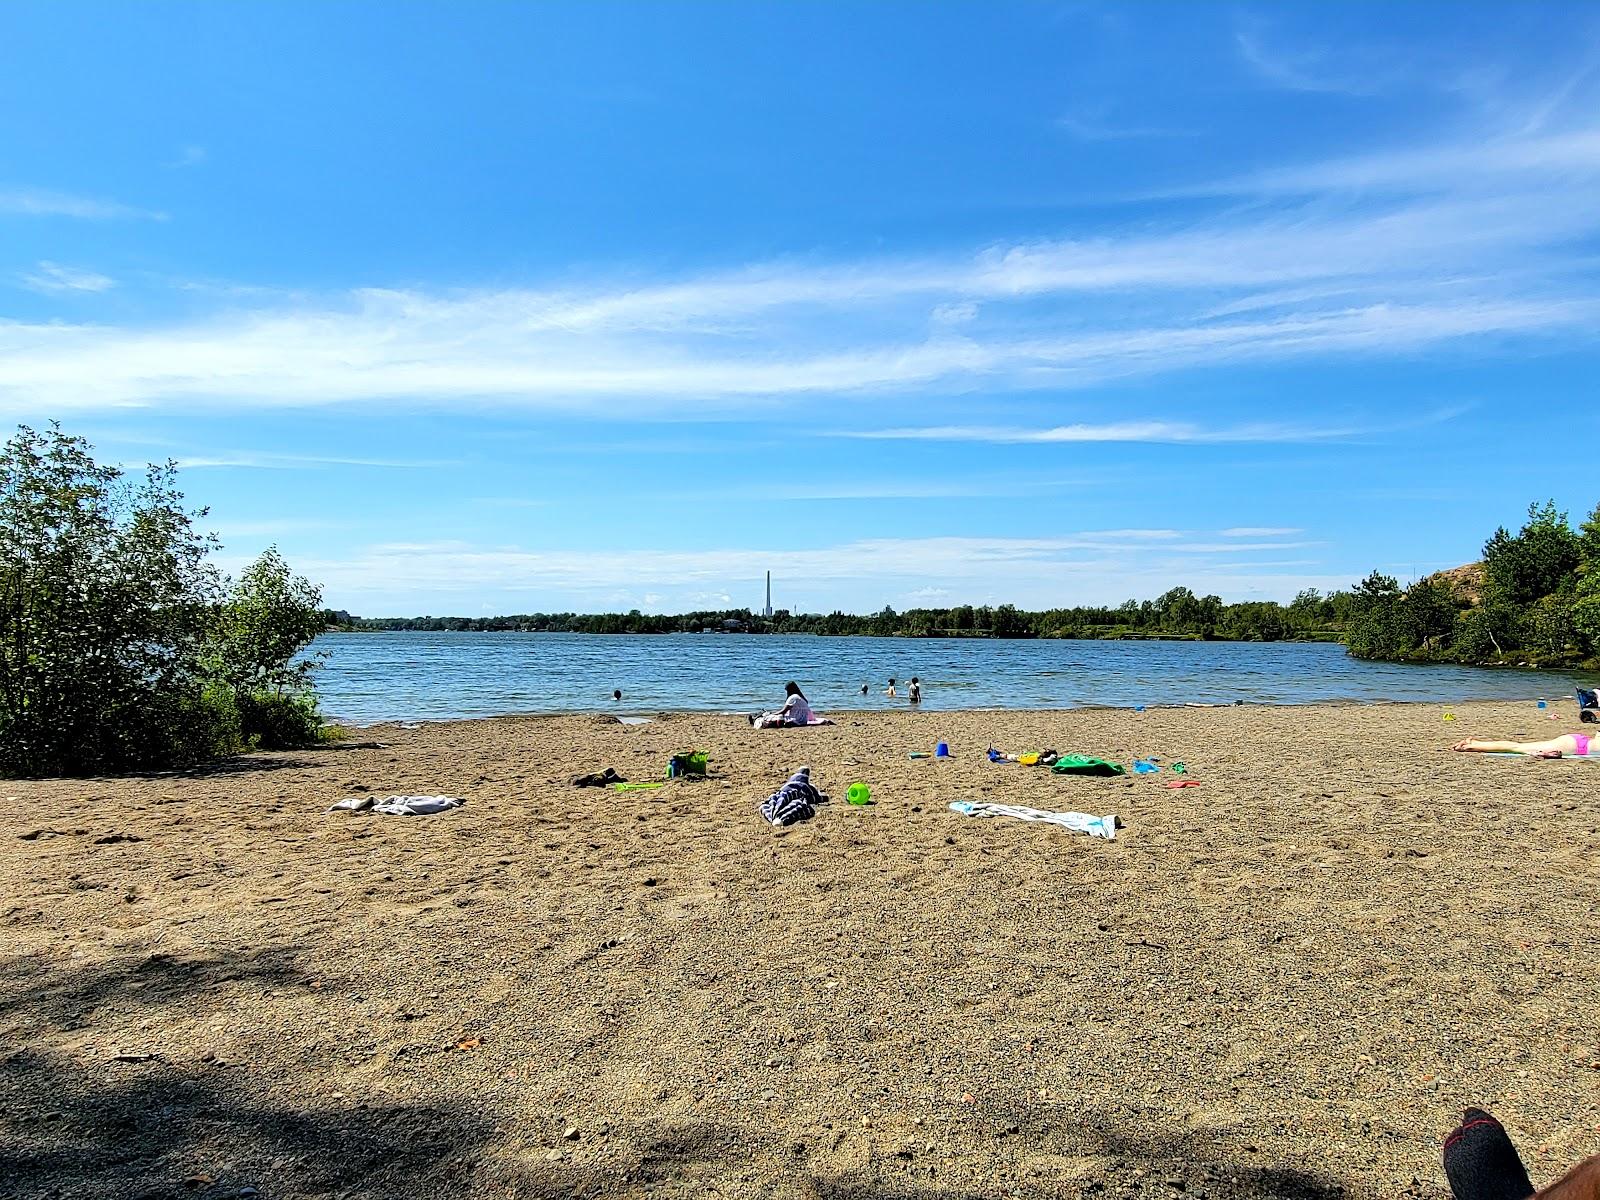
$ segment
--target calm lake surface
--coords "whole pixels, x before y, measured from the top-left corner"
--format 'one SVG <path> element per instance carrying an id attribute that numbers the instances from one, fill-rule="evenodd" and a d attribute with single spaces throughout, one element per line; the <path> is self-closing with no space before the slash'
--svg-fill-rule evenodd
<path id="1" fill-rule="evenodd" d="M 905 682 L 914 674 L 923 680 L 926 709 L 1005 707 L 1022 708 L 1391 700 L 1457 702 L 1473 699 L 1528 699 L 1561 697 L 1586 679 L 1564 673 L 1367 663 L 1350 658 L 1340 645 L 1199 642 L 1015 641 L 744 635 L 599 636 L 558 634 L 397 632 L 325 634 L 311 648 L 326 659 L 317 678 L 325 712 L 347 721 L 415 720 L 576 711 L 647 715 L 659 711 L 754 711 L 779 705 L 785 680 L 796 679 L 820 712 L 905 706 Z M 882 694 L 891 675 L 900 683 L 898 700 Z M 621 704 L 610 699 L 615 687 L 624 692 Z"/>

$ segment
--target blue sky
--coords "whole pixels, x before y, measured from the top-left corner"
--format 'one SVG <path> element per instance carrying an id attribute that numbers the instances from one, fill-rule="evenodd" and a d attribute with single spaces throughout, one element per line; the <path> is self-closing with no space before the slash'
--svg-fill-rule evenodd
<path id="1" fill-rule="evenodd" d="M 1404 577 L 1474 559 L 1486 533 L 1547 496 L 1578 513 L 1595 504 L 1600 260 L 1600 16 L 1591 5 L 815 4 L 811 5 L 11 4 L 0 7 L 0 420 L 59 420 L 118 462 L 177 459 L 189 497 L 209 506 L 231 568 L 273 542 L 338 605 L 366 615 L 757 606 L 770 568 L 779 605 L 811 611 L 1006 601 L 1037 607 L 1151 596 L 1177 583 L 1237 601 L 1347 585 L 1375 566 Z"/>

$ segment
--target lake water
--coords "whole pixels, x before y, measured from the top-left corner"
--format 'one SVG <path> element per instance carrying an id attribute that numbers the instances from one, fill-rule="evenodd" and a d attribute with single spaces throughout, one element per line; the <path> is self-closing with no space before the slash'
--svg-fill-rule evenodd
<path id="1" fill-rule="evenodd" d="M 1583 677 L 1550 672 L 1370 663 L 1352 659 L 1336 644 L 934 639 L 744 635 L 609 636 L 553 634 L 396 632 L 325 634 L 312 647 L 327 658 L 316 679 L 326 713 L 352 722 L 580 711 L 645 714 L 661 711 L 754 711 L 779 705 L 785 680 L 796 680 L 819 712 L 905 706 L 905 683 L 913 674 L 922 678 L 926 709 L 1010 707 L 1014 708 L 1399 700 L 1440 702 L 1568 697 Z M 898 700 L 881 695 L 891 675 L 900 683 Z M 610 698 L 615 687 L 625 694 L 620 705 Z"/>

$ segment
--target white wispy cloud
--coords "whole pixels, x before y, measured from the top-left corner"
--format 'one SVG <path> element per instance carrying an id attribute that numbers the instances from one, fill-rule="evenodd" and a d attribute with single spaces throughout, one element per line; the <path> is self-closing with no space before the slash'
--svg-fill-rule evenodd
<path id="1" fill-rule="evenodd" d="M 802 579 L 807 587 L 830 588 L 844 583 L 878 596 L 904 595 L 938 578 L 941 593 L 976 600 L 993 592 L 1019 603 L 1116 602 L 1142 589 L 1152 595 L 1178 582 L 1224 595 L 1293 594 L 1303 586 L 1342 587 L 1351 581 L 1336 573 L 1304 574 L 1315 559 L 1269 556 L 1313 543 L 1268 541 L 1258 543 L 1216 542 L 1138 530 L 1076 533 L 1052 538 L 942 537 L 869 539 L 810 549 L 759 547 L 672 551 L 636 547 L 600 554 L 585 551 L 539 551 L 456 542 L 392 543 L 369 546 L 336 559 L 295 558 L 295 567 L 324 582 L 331 603 L 371 607 L 383 595 L 441 598 L 529 595 L 549 604 L 648 591 L 675 604 L 728 603 L 727 597 L 750 593 L 768 568 L 791 590 Z M 1273 563 L 1285 563 L 1295 571 L 1287 574 Z M 1154 539 L 1135 536 L 1150 532 L 1164 535 Z"/>
<path id="2" fill-rule="evenodd" d="M 1280 36 L 1275 36 L 1262 21 L 1241 17 L 1235 32 L 1235 43 L 1241 61 L 1272 86 L 1298 92 L 1339 94 L 1360 97 L 1373 96 L 1384 90 L 1391 78 L 1389 71 L 1380 67 L 1371 53 L 1356 51 L 1345 45 L 1339 46 L 1338 55 L 1326 44 L 1292 47 Z"/>
<path id="3" fill-rule="evenodd" d="M 79 292 L 98 293 L 116 287 L 116 280 L 103 274 L 85 269 L 71 267 L 48 261 L 40 261 L 34 269 L 21 276 L 22 284 L 32 290 L 48 294 Z"/>
<path id="4" fill-rule="evenodd" d="M 742 398 L 883 391 L 986 381 L 1017 389 L 1085 386 L 1112 378 L 1221 363 L 1409 352 L 1476 335 L 1511 335 L 1595 328 L 1600 299 L 1472 300 L 1454 303 L 1370 306 L 1248 322 L 1197 324 L 1187 320 L 1050 337 L 950 338 L 795 351 L 775 337 L 734 353 L 712 346 L 530 336 L 514 305 L 498 311 L 472 303 L 470 316 L 450 309 L 420 320 L 383 303 L 364 302 L 352 310 L 253 316 L 239 322 L 161 331 L 112 330 L 101 326 L 0 322 L 0 415 L 154 405 L 296 407 L 383 401 L 454 407 L 476 400 L 535 410 L 574 410 L 625 418 L 642 407 L 751 413 Z"/>
<path id="5" fill-rule="evenodd" d="M 331 467 L 351 467 L 393 469 L 435 469 L 462 466 L 461 460 L 389 459 L 384 458 L 248 452 L 221 452 L 208 455 L 201 454 L 180 456 L 173 460 L 180 469 L 246 468 L 272 470 L 316 469 Z"/>
<path id="6" fill-rule="evenodd" d="M 1001 444 L 1113 443 L 1222 444 L 1235 443 L 1285 443 L 1318 441 L 1350 436 L 1350 428 L 1323 428 L 1276 425 L 1257 425 L 1210 429 L 1188 423 L 1164 421 L 1126 421 L 1100 424 L 1083 423 L 1039 429 L 980 426 L 938 426 L 840 432 L 837 436 L 876 440 L 908 440 L 978 442 Z"/>
<path id="7" fill-rule="evenodd" d="M 1104 109 L 1085 110 L 1066 113 L 1057 118 L 1057 124 L 1072 136 L 1082 141 L 1109 141 L 1188 137 L 1193 136 L 1193 131 L 1164 126 L 1146 125 L 1111 120 Z"/>
<path id="8" fill-rule="evenodd" d="M 1326 191 L 1390 191 L 1435 193 L 1465 190 L 1494 196 L 1496 185 L 1512 182 L 1518 189 L 1537 187 L 1544 181 L 1587 182 L 1600 173 L 1600 128 L 1582 127 L 1544 134 L 1499 136 L 1335 158 L 1302 165 L 1273 168 L 1245 175 L 1173 188 L 1162 194 L 1173 196 L 1316 193 Z M 1517 193 L 1498 199 L 1502 212 L 1529 205 L 1537 211 L 1550 197 Z"/>
<path id="9" fill-rule="evenodd" d="M 1258 423 L 1233 426 L 1208 427 L 1186 422 L 1150 420 L 1074 424 L 1044 428 L 1011 428 L 995 426 L 932 426 L 840 431 L 835 436 L 874 440 L 945 441 L 1001 444 L 1134 443 L 1213 445 L 1265 443 L 1315 443 L 1413 429 L 1450 420 L 1462 413 L 1461 409 L 1443 409 L 1397 423 L 1325 426 Z"/>
<path id="10" fill-rule="evenodd" d="M 163 164 L 169 168 L 180 169 L 197 166 L 205 162 L 207 158 L 207 152 L 205 148 L 198 145 L 190 144 L 182 147 L 174 158 Z"/>
<path id="11" fill-rule="evenodd" d="M 1234 527 L 1219 531 L 1221 536 L 1228 537 L 1248 538 L 1275 537 L 1286 537 L 1305 532 L 1299 527 Z"/>
<path id="12" fill-rule="evenodd" d="M 89 220 L 166 220 L 166 214 L 134 207 L 119 202 L 35 188 L 0 185 L 0 215 L 48 217 L 65 217 Z"/>
<path id="13" fill-rule="evenodd" d="M 1114 379 L 1223 365 L 1428 353 L 1448 345 L 1478 354 L 1541 337 L 1589 338 L 1600 331 L 1600 293 L 1584 251 L 1600 233 L 1600 123 L 1550 133 L 1443 144 L 1291 167 L 1188 189 L 1190 198 L 1248 196 L 1259 204 L 1161 226 L 1105 227 L 1096 235 L 1006 243 L 923 257 L 767 264 L 676 280 L 547 289 L 359 289 L 330 295 L 233 293 L 215 316 L 143 325 L 0 321 L 0 415 L 160 406 L 185 409 L 386 404 L 441 408 L 480 404 L 628 419 L 642 410 L 691 416 L 779 414 L 790 396 L 881 397 L 880 411 L 908 393 L 1084 388 Z M 1272 440 L 1270 431 L 1225 433 L 1150 421 L 1131 440 Z M 1120 440 L 1065 425 L 1042 434 L 1001 430 L 1010 440 Z"/>

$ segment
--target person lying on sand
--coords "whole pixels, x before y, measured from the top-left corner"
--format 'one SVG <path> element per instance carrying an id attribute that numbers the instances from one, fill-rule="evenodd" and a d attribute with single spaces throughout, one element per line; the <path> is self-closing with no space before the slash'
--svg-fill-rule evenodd
<path id="1" fill-rule="evenodd" d="M 794 680 L 785 684 L 786 699 L 782 708 L 775 712 L 753 715 L 748 718 L 754 728 L 776 728 L 802 726 L 823 723 L 814 715 L 804 694 Z"/>
<path id="2" fill-rule="evenodd" d="M 1554 758 L 1566 756 L 1587 757 L 1591 755 L 1591 735 L 1578 733 L 1562 735 L 1544 741 L 1530 742 L 1501 741 L 1482 739 L 1467 739 L 1452 746 L 1455 751 L 1494 753 L 1519 753 L 1539 757 Z M 1600 748 L 1596 749 L 1595 756 L 1600 758 Z"/>
<path id="3" fill-rule="evenodd" d="M 1461 1124 L 1446 1138 L 1443 1148 L 1443 1162 L 1453 1195 L 1461 1200 L 1600 1200 L 1600 1156 L 1590 1157 L 1537 1194 L 1516 1150 L 1501 1124 L 1490 1114 L 1479 1108 L 1468 1108 Z"/>

